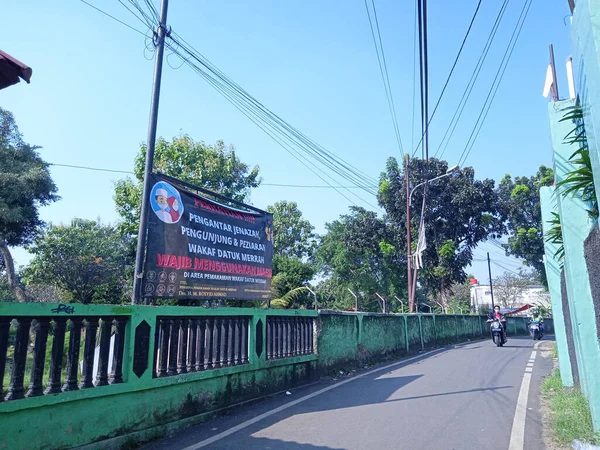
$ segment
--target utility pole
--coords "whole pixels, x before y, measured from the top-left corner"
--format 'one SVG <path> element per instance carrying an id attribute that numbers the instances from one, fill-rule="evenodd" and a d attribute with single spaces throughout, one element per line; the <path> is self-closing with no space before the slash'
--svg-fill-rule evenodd
<path id="1" fill-rule="evenodd" d="M 493 288 L 492 283 L 491 264 L 489 252 L 487 252 L 488 267 L 489 277 L 490 289 L 492 304 L 492 309 L 495 307 L 494 303 Z"/>
<path id="2" fill-rule="evenodd" d="M 550 43 L 549 48 L 550 64 L 552 72 L 553 81 L 552 92 L 552 100 L 555 102 L 559 100 L 559 96 L 557 80 L 555 62 L 554 56 L 553 45 L 551 44 Z"/>
<path id="3" fill-rule="evenodd" d="M 407 153 L 406 158 L 405 167 L 406 189 L 406 221 L 407 243 L 407 281 L 409 304 L 409 312 L 412 312 L 414 307 L 412 294 L 411 257 L 411 237 L 410 222 L 411 218 L 410 197 L 409 164 L 409 156 Z"/>
<path id="4" fill-rule="evenodd" d="M 157 35 L 153 86 L 152 91 L 151 108 L 148 132 L 144 176 L 143 193 L 141 203 L 141 210 L 139 226 L 134 276 L 134 282 L 132 300 L 133 304 L 139 303 L 141 296 L 141 288 L 145 255 L 147 233 L 148 209 L 148 200 L 151 189 L 150 175 L 153 170 L 157 123 L 162 71 L 164 48 L 164 43 L 166 35 L 166 25 L 168 5 L 168 0 L 161 0 L 161 6 L 159 24 Z"/>

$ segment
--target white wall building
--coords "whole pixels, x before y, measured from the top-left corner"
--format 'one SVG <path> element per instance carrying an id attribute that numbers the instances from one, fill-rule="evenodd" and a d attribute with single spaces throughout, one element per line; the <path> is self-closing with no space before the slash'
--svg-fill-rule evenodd
<path id="1" fill-rule="evenodd" d="M 531 285 L 521 291 L 518 297 L 514 302 L 514 304 L 507 306 L 517 308 L 528 304 L 533 305 L 537 305 L 541 304 L 547 307 L 550 305 L 550 298 L 549 294 L 543 286 L 539 285 Z M 471 297 L 471 307 L 473 311 L 478 311 L 482 308 L 490 309 L 492 304 L 491 289 L 489 285 L 472 284 L 470 289 Z M 500 303 L 501 307 L 504 307 L 499 300 L 498 292 L 495 291 L 494 299 L 496 304 Z M 523 314 L 529 314 L 526 310 Z"/>

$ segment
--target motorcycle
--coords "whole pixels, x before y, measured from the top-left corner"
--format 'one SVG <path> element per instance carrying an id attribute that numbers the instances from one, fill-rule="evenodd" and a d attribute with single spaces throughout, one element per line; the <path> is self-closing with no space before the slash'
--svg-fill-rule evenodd
<path id="1" fill-rule="evenodd" d="M 487 323 L 490 323 L 490 327 L 493 341 L 498 347 L 502 347 L 506 342 L 506 337 L 504 332 L 504 328 L 500 320 L 495 318 L 493 319 L 488 319 Z"/>
<path id="2" fill-rule="evenodd" d="M 531 321 L 529 324 L 529 332 L 533 340 L 540 340 L 543 338 L 543 334 L 542 325 L 537 321 Z"/>

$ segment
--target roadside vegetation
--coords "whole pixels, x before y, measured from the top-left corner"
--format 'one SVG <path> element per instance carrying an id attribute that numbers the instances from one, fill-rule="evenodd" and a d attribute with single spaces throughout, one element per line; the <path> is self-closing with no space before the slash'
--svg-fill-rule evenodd
<path id="1" fill-rule="evenodd" d="M 600 433 L 594 433 L 589 405 L 579 389 L 575 388 L 567 388 L 563 387 L 559 370 L 555 369 L 553 373 L 545 379 L 542 385 L 542 395 L 548 406 L 549 410 L 550 428 L 551 436 L 557 443 L 567 446 L 575 440 L 596 445 L 600 444 Z"/>

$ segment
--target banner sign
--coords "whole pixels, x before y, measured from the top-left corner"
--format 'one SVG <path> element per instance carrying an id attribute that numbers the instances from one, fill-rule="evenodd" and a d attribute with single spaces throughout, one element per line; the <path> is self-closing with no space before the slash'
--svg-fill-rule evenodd
<path id="1" fill-rule="evenodd" d="M 272 273 L 273 235 L 272 215 L 265 212 L 250 212 L 229 207 L 176 186 L 168 177 L 151 174 L 153 186 L 150 195 L 147 247 L 142 296 L 147 297 L 162 297 L 184 299 L 260 300 L 269 299 Z"/>

